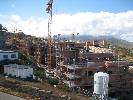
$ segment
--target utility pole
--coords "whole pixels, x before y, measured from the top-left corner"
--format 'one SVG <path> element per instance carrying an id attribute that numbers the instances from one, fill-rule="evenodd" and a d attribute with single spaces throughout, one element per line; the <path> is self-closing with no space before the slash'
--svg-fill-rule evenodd
<path id="1" fill-rule="evenodd" d="M 53 33 L 51 33 L 52 19 L 52 8 L 53 0 L 48 0 L 46 11 L 49 15 L 48 22 L 48 69 L 50 70 L 52 67 L 52 41 L 51 34 Z"/>

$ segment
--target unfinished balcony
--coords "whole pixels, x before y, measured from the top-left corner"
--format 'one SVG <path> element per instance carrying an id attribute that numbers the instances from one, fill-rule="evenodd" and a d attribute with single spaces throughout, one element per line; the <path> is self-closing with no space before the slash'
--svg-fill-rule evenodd
<path id="1" fill-rule="evenodd" d="M 64 80 L 63 82 L 69 86 L 70 87 L 74 87 L 78 86 L 77 83 L 76 85 L 74 81 L 70 81 Z"/>
<path id="2" fill-rule="evenodd" d="M 65 73 L 66 77 L 70 79 L 80 78 L 80 76 L 75 74 L 76 73 Z"/>

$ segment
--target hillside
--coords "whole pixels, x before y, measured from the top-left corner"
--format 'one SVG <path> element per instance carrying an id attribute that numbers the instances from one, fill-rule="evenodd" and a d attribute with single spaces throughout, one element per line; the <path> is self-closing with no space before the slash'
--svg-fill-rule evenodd
<path id="1" fill-rule="evenodd" d="M 109 42 L 113 45 L 119 45 L 119 46 L 131 49 L 133 48 L 133 42 L 129 42 L 125 40 L 110 36 L 99 36 L 95 37 L 90 35 L 75 35 L 75 40 L 91 40 L 89 41 L 96 40 L 105 40 Z M 66 39 L 71 40 L 72 39 L 72 35 L 62 35 L 61 37 L 62 39 Z"/>

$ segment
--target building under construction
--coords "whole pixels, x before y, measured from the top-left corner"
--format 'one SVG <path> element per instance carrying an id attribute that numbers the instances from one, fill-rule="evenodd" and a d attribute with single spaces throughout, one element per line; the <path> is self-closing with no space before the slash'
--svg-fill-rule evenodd
<path id="1" fill-rule="evenodd" d="M 119 60 L 119 56 L 110 49 L 107 49 L 107 42 L 105 41 L 84 41 L 80 41 L 78 42 L 74 40 L 74 34 L 72 34 L 72 40 L 70 41 L 60 41 L 59 36 L 58 34 L 58 40 L 53 42 L 51 37 L 52 35 L 51 31 L 52 17 L 52 8 L 53 0 L 48 0 L 46 12 L 49 14 L 48 27 L 48 60 L 48 69 L 50 72 L 53 71 L 54 75 L 62 82 L 66 84 L 71 88 L 76 89 L 82 88 L 89 89 L 92 93 L 93 89 L 93 83 L 94 85 L 93 79 L 94 73 L 101 71 L 104 72 L 108 73 L 110 77 L 109 82 L 109 95 L 115 97 L 117 94 L 117 97 L 121 95 L 123 96 L 128 95 L 133 92 L 133 81 L 132 77 L 128 72 L 129 63 L 125 61 L 121 61 Z M 51 63 L 55 61 L 52 60 L 55 60 L 56 64 Z M 55 57 L 56 59 L 51 59 Z"/>
<path id="2" fill-rule="evenodd" d="M 55 71 L 55 75 L 61 82 L 65 83 L 71 88 L 76 89 L 80 87 L 81 88 L 89 89 L 92 93 L 93 89 L 93 79 L 94 73 L 102 71 L 107 73 L 110 75 L 109 84 L 109 92 L 110 96 L 121 95 L 126 95 L 132 92 L 133 90 L 133 86 L 132 77 L 128 72 L 129 62 L 124 61 L 120 61 L 116 53 L 115 53 L 110 49 L 105 48 L 107 44 L 107 42 L 103 41 L 89 41 L 85 42 L 81 41 L 80 42 L 76 41 L 61 41 L 57 43 L 56 44 L 55 50 L 56 62 L 57 62 Z"/>

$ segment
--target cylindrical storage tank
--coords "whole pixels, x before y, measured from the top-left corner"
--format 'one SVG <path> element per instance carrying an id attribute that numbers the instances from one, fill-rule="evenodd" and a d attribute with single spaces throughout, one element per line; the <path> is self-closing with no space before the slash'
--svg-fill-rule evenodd
<path id="1" fill-rule="evenodd" d="M 107 95 L 108 93 L 108 86 L 109 78 L 109 74 L 101 72 L 97 72 L 99 73 L 95 73 L 94 76 L 94 94 L 99 95 Z"/>

